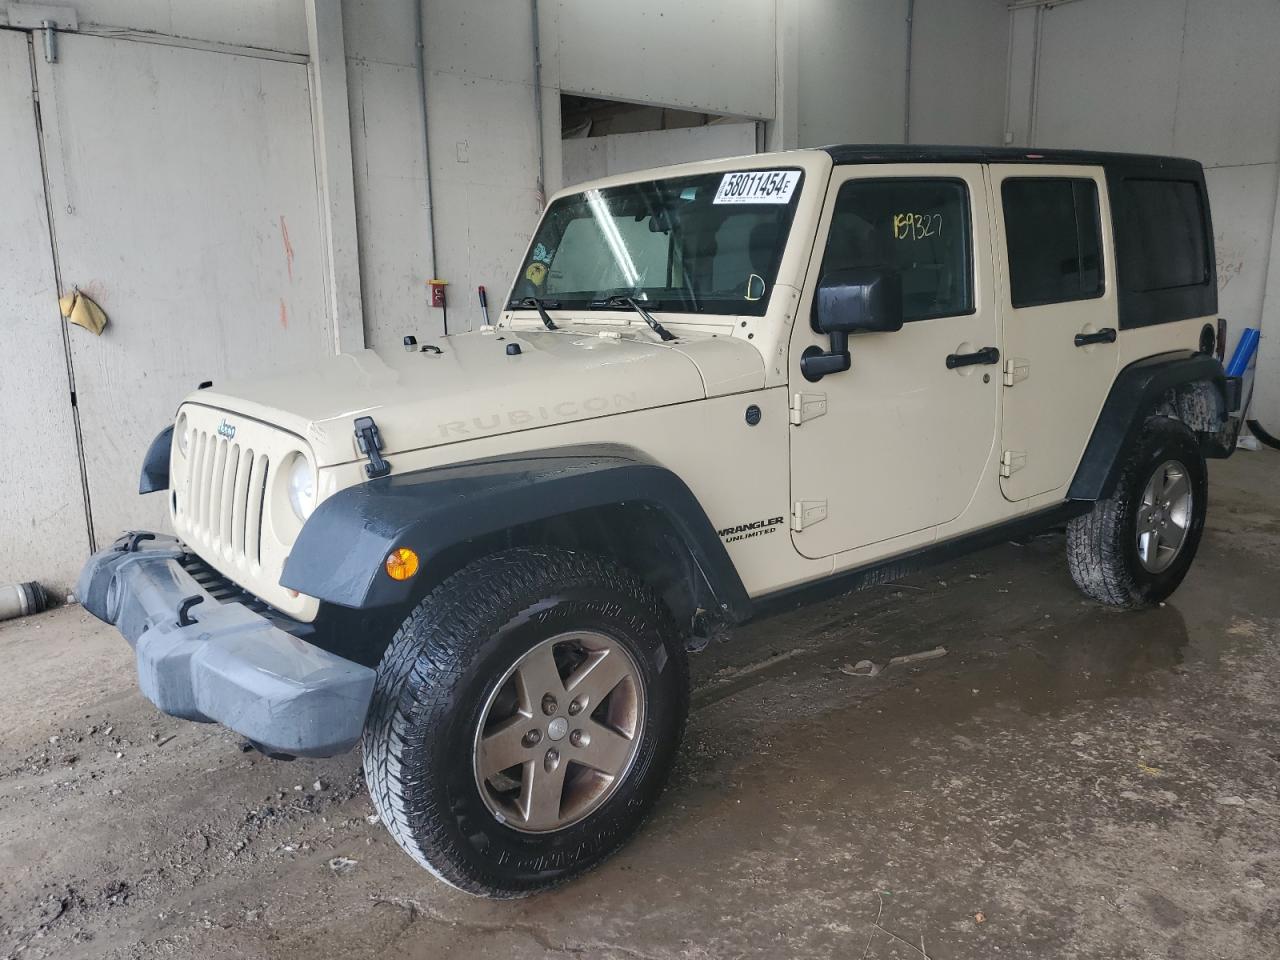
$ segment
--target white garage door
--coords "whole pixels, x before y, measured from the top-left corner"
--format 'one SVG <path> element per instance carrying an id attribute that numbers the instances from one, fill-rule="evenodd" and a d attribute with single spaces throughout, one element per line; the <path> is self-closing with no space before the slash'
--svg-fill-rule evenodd
<path id="1" fill-rule="evenodd" d="M 307 66 L 301 63 L 94 36 L 63 34 L 56 64 L 35 57 L 57 260 L 64 292 L 77 287 L 95 298 L 112 321 L 101 338 L 70 327 L 70 349 L 93 531 L 100 547 L 126 528 L 164 526 L 163 495 L 137 496 L 139 466 L 151 438 L 171 421 L 178 400 L 201 381 L 258 376 L 305 363 L 333 351 L 332 324 L 325 311 L 323 248 Z"/>

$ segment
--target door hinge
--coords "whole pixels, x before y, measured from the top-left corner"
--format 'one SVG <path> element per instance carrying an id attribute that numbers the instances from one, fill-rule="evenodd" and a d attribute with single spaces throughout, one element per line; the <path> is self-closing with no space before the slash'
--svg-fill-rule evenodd
<path id="1" fill-rule="evenodd" d="M 790 412 L 790 424 L 799 425 L 806 421 L 825 415 L 827 411 L 827 399 L 825 394 L 809 393 L 797 393 L 792 396 Z"/>
<path id="2" fill-rule="evenodd" d="M 1007 477 L 1026 466 L 1027 454 L 1023 451 L 1014 451 L 1011 450 L 1003 452 L 1001 459 L 1000 476 Z"/>
<path id="3" fill-rule="evenodd" d="M 799 532 L 825 519 L 828 511 L 826 500 L 806 500 L 793 503 L 792 524 L 793 531 Z"/>
<path id="4" fill-rule="evenodd" d="M 1029 360 L 1022 358 L 1008 358 L 1005 363 L 1004 370 L 1004 386 L 1011 386 L 1029 377 Z"/>

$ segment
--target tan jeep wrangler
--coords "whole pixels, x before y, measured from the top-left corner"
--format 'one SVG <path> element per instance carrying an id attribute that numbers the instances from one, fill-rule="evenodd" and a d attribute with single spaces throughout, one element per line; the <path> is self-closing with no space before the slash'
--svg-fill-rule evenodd
<path id="1" fill-rule="evenodd" d="M 365 773 L 376 809 L 401 847 L 436 876 L 475 895 L 520 896 L 594 865 L 622 844 L 654 806 L 678 748 L 688 706 L 686 653 L 726 627 L 831 590 L 849 590 L 965 549 L 1065 523 L 1071 572 L 1087 596 L 1127 607 L 1165 599 L 1186 574 L 1201 536 L 1207 502 L 1206 456 L 1226 457 L 1234 446 L 1239 385 L 1223 376 L 1210 216 L 1200 164 L 1164 157 L 1002 149 L 844 146 L 687 165 L 611 178 L 559 193 L 546 210 L 496 325 L 388 354 L 360 351 L 291 377 L 203 389 L 189 395 L 145 457 L 141 491 L 167 491 L 174 537 L 134 531 L 88 561 L 78 592 L 89 611 L 118 627 L 136 650 L 141 689 L 166 714 L 227 725 L 271 755 L 327 756 L 363 743 Z"/>

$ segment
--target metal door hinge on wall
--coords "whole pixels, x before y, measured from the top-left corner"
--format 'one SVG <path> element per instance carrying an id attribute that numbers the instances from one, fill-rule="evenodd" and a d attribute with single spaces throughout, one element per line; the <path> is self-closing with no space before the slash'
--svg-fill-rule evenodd
<path id="1" fill-rule="evenodd" d="M 57 63 L 57 31 L 78 31 L 78 17 L 75 9 L 65 6 L 20 3 L 8 5 L 9 28 L 26 29 L 41 32 L 45 60 L 49 63 Z"/>
<path id="2" fill-rule="evenodd" d="M 804 500 L 793 503 L 792 522 L 792 531 L 799 532 L 825 519 L 828 514 L 827 500 Z"/>
<path id="3" fill-rule="evenodd" d="M 1003 477 L 1010 477 L 1012 474 L 1025 467 L 1027 459 L 1027 454 L 1023 451 L 1004 451 L 1001 458 L 1000 475 Z"/>
<path id="4" fill-rule="evenodd" d="M 1008 358 L 1005 363 L 1004 372 L 1004 386 L 1011 386 L 1029 377 L 1029 360 L 1021 358 Z"/>
<path id="5" fill-rule="evenodd" d="M 797 393 L 792 396 L 790 411 L 790 424 L 799 425 L 806 421 L 825 415 L 827 411 L 827 399 L 825 394 L 817 394 Z"/>

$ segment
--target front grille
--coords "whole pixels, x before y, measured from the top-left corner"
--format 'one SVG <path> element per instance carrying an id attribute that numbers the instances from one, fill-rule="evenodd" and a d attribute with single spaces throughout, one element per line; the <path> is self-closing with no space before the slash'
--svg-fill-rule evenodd
<path id="1" fill-rule="evenodd" d="M 186 553 L 178 560 L 182 567 L 213 599 L 220 603 L 239 603 L 270 621 L 274 625 L 291 634 L 305 638 L 315 633 L 312 625 L 294 620 L 221 574 L 193 553 Z"/>
<path id="2" fill-rule="evenodd" d="M 186 486 L 186 503 L 178 503 L 178 511 L 184 513 L 194 536 L 203 544 L 228 560 L 245 561 L 255 568 L 261 563 L 263 515 L 270 461 L 268 456 L 210 431 L 194 429 L 190 441 L 189 474 Z"/>
<path id="3" fill-rule="evenodd" d="M 271 423 L 190 402 L 180 409 L 175 427 L 181 432 L 171 454 L 171 518 L 175 534 L 195 553 L 218 572 L 291 617 L 307 623 L 318 613 L 318 601 L 283 587 L 279 580 L 300 525 L 279 482 L 293 458 L 307 455 L 304 439 Z"/>

